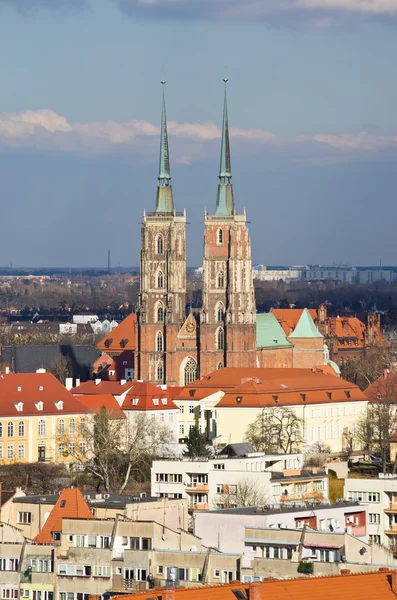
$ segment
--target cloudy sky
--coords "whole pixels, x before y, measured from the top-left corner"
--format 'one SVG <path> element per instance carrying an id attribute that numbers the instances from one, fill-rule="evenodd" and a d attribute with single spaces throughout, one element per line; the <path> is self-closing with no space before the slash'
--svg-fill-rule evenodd
<path id="1" fill-rule="evenodd" d="M 174 196 L 178 210 L 186 207 L 188 214 L 188 264 L 201 263 L 203 210 L 215 207 L 222 103 L 222 77 L 228 76 L 233 178 L 238 210 L 246 207 L 250 224 L 254 262 L 272 265 L 318 263 L 397 264 L 396 226 L 397 214 L 397 0 L 0 0 L 0 196 L 2 204 L 0 264 L 20 266 L 106 266 L 109 247 L 114 265 L 137 265 L 139 261 L 139 233 L 142 211 L 154 208 L 157 171 L 161 91 L 160 80 L 165 77 Z"/>

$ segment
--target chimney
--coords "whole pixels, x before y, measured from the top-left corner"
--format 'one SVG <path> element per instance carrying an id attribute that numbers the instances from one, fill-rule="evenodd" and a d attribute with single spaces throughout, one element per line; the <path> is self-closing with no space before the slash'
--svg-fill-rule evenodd
<path id="1" fill-rule="evenodd" d="M 170 587 L 168 588 L 163 588 L 162 593 L 162 600 L 175 600 L 175 589 L 174 587 Z"/>
<path id="2" fill-rule="evenodd" d="M 262 600 L 262 585 L 261 583 L 256 581 L 257 582 L 250 582 L 249 587 L 249 600 Z"/>
<path id="3" fill-rule="evenodd" d="M 40 368 L 36 370 L 36 373 L 46 373 L 46 369 L 42 368 Z"/>
<path id="4" fill-rule="evenodd" d="M 5 369 L 5 374 L 9 374 L 10 372 L 10 370 L 9 366 L 6 366 Z"/>
<path id="5" fill-rule="evenodd" d="M 351 573 L 352 572 L 348 569 L 341 569 L 340 574 L 341 575 L 350 575 Z"/>
<path id="6" fill-rule="evenodd" d="M 163 391 L 167 390 L 167 386 L 166 384 L 162 384 L 160 387 L 162 391 L 163 389 Z"/>
<path id="7" fill-rule="evenodd" d="M 120 381 L 120 385 L 122 386 L 126 384 L 126 379 L 121 379 Z"/>
<path id="8" fill-rule="evenodd" d="M 383 372 L 384 379 L 386 380 L 390 371 L 388 368 L 385 368 Z"/>
<path id="9" fill-rule="evenodd" d="M 99 385 L 101 383 L 101 379 L 97 379 L 99 378 L 95 379 L 95 385 Z"/>
<path id="10" fill-rule="evenodd" d="M 80 378 L 76 378 L 75 386 L 78 387 L 80 386 Z"/>
<path id="11" fill-rule="evenodd" d="M 65 385 L 66 389 L 70 391 L 72 389 L 73 385 L 73 378 L 69 377 L 68 377 L 66 378 L 65 379 Z"/>
<path id="12" fill-rule="evenodd" d="M 391 588 L 395 595 L 397 595 L 397 571 L 393 570 L 391 574 L 391 580 L 390 578 L 391 584 Z"/>

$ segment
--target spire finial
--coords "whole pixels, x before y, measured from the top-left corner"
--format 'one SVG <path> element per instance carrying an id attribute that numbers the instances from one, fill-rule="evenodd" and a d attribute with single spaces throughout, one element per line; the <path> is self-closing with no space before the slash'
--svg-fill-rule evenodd
<path id="1" fill-rule="evenodd" d="M 166 82 L 163 78 L 161 82 L 162 88 L 162 108 L 161 123 L 160 146 L 160 153 L 157 196 L 156 207 L 156 212 L 167 213 L 172 213 L 174 210 L 173 198 L 172 194 L 169 155 L 167 124 L 165 98 L 164 90 Z"/>
<path id="2" fill-rule="evenodd" d="M 222 130 L 221 151 L 219 177 L 217 205 L 215 214 L 232 215 L 234 210 L 234 202 L 231 178 L 232 180 L 230 152 L 229 129 L 227 99 L 227 87 L 228 77 L 223 77 L 224 87 L 224 98 L 223 117 Z"/>

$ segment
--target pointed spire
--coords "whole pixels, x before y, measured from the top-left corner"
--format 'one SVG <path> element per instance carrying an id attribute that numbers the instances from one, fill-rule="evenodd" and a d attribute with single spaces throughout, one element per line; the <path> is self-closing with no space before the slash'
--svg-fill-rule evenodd
<path id="1" fill-rule="evenodd" d="M 173 213 L 174 209 L 170 170 L 167 125 L 165 100 L 164 87 L 166 82 L 161 80 L 162 88 L 162 109 L 161 124 L 160 147 L 160 152 L 159 169 L 156 206 L 155 213 Z"/>
<path id="2" fill-rule="evenodd" d="M 232 182 L 230 151 L 229 130 L 227 103 L 227 85 L 228 79 L 224 77 L 224 102 L 223 115 L 222 132 L 221 151 L 219 177 L 217 201 L 215 215 L 232 215 L 235 211 Z"/>

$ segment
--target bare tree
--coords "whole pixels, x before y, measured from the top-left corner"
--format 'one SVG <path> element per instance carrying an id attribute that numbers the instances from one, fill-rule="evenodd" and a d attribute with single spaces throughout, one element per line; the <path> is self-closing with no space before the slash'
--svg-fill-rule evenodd
<path id="1" fill-rule="evenodd" d="M 65 384 L 66 378 L 71 375 L 72 369 L 70 358 L 67 357 L 61 354 L 60 353 L 52 363 L 50 367 L 49 372 L 53 374 L 64 386 Z"/>
<path id="2" fill-rule="evenodd" d="M 382 373 L 385 368 L 390 368 L 393 362 L 393 355 L 391 345 L 373 345 L 365 349 L 365 353 L 358 358 L 350 360 L 342 369 L 342 374 L 344 378 L 359 386 L 363 390 L 373 383 Z"/>
<path id="3" fill-rule="evenodd" d="M 270 453 L 275 452 L 280 452 L 287 454 L 300 451 L 303 439 L 303 419 L 297 416 L 294 410 L 284 407 L 278 408 L 265 408 L 257 417 L 253 423 L 248 426 L 245 438 L 258 451 L 262 451 Z"/>
<path id="4" fill-rule="evenodd" d="M 245 507 L 261 505 L 268 503 L 269 497 L 265 488 L 261 485 L 257 479 L 254 480 L 247 477 L 240 480 L 236 485 L 223 485 L 223 492 L 217 496 L 216 504 L 222 504 L 224 508 L 235 507 Z"/>

